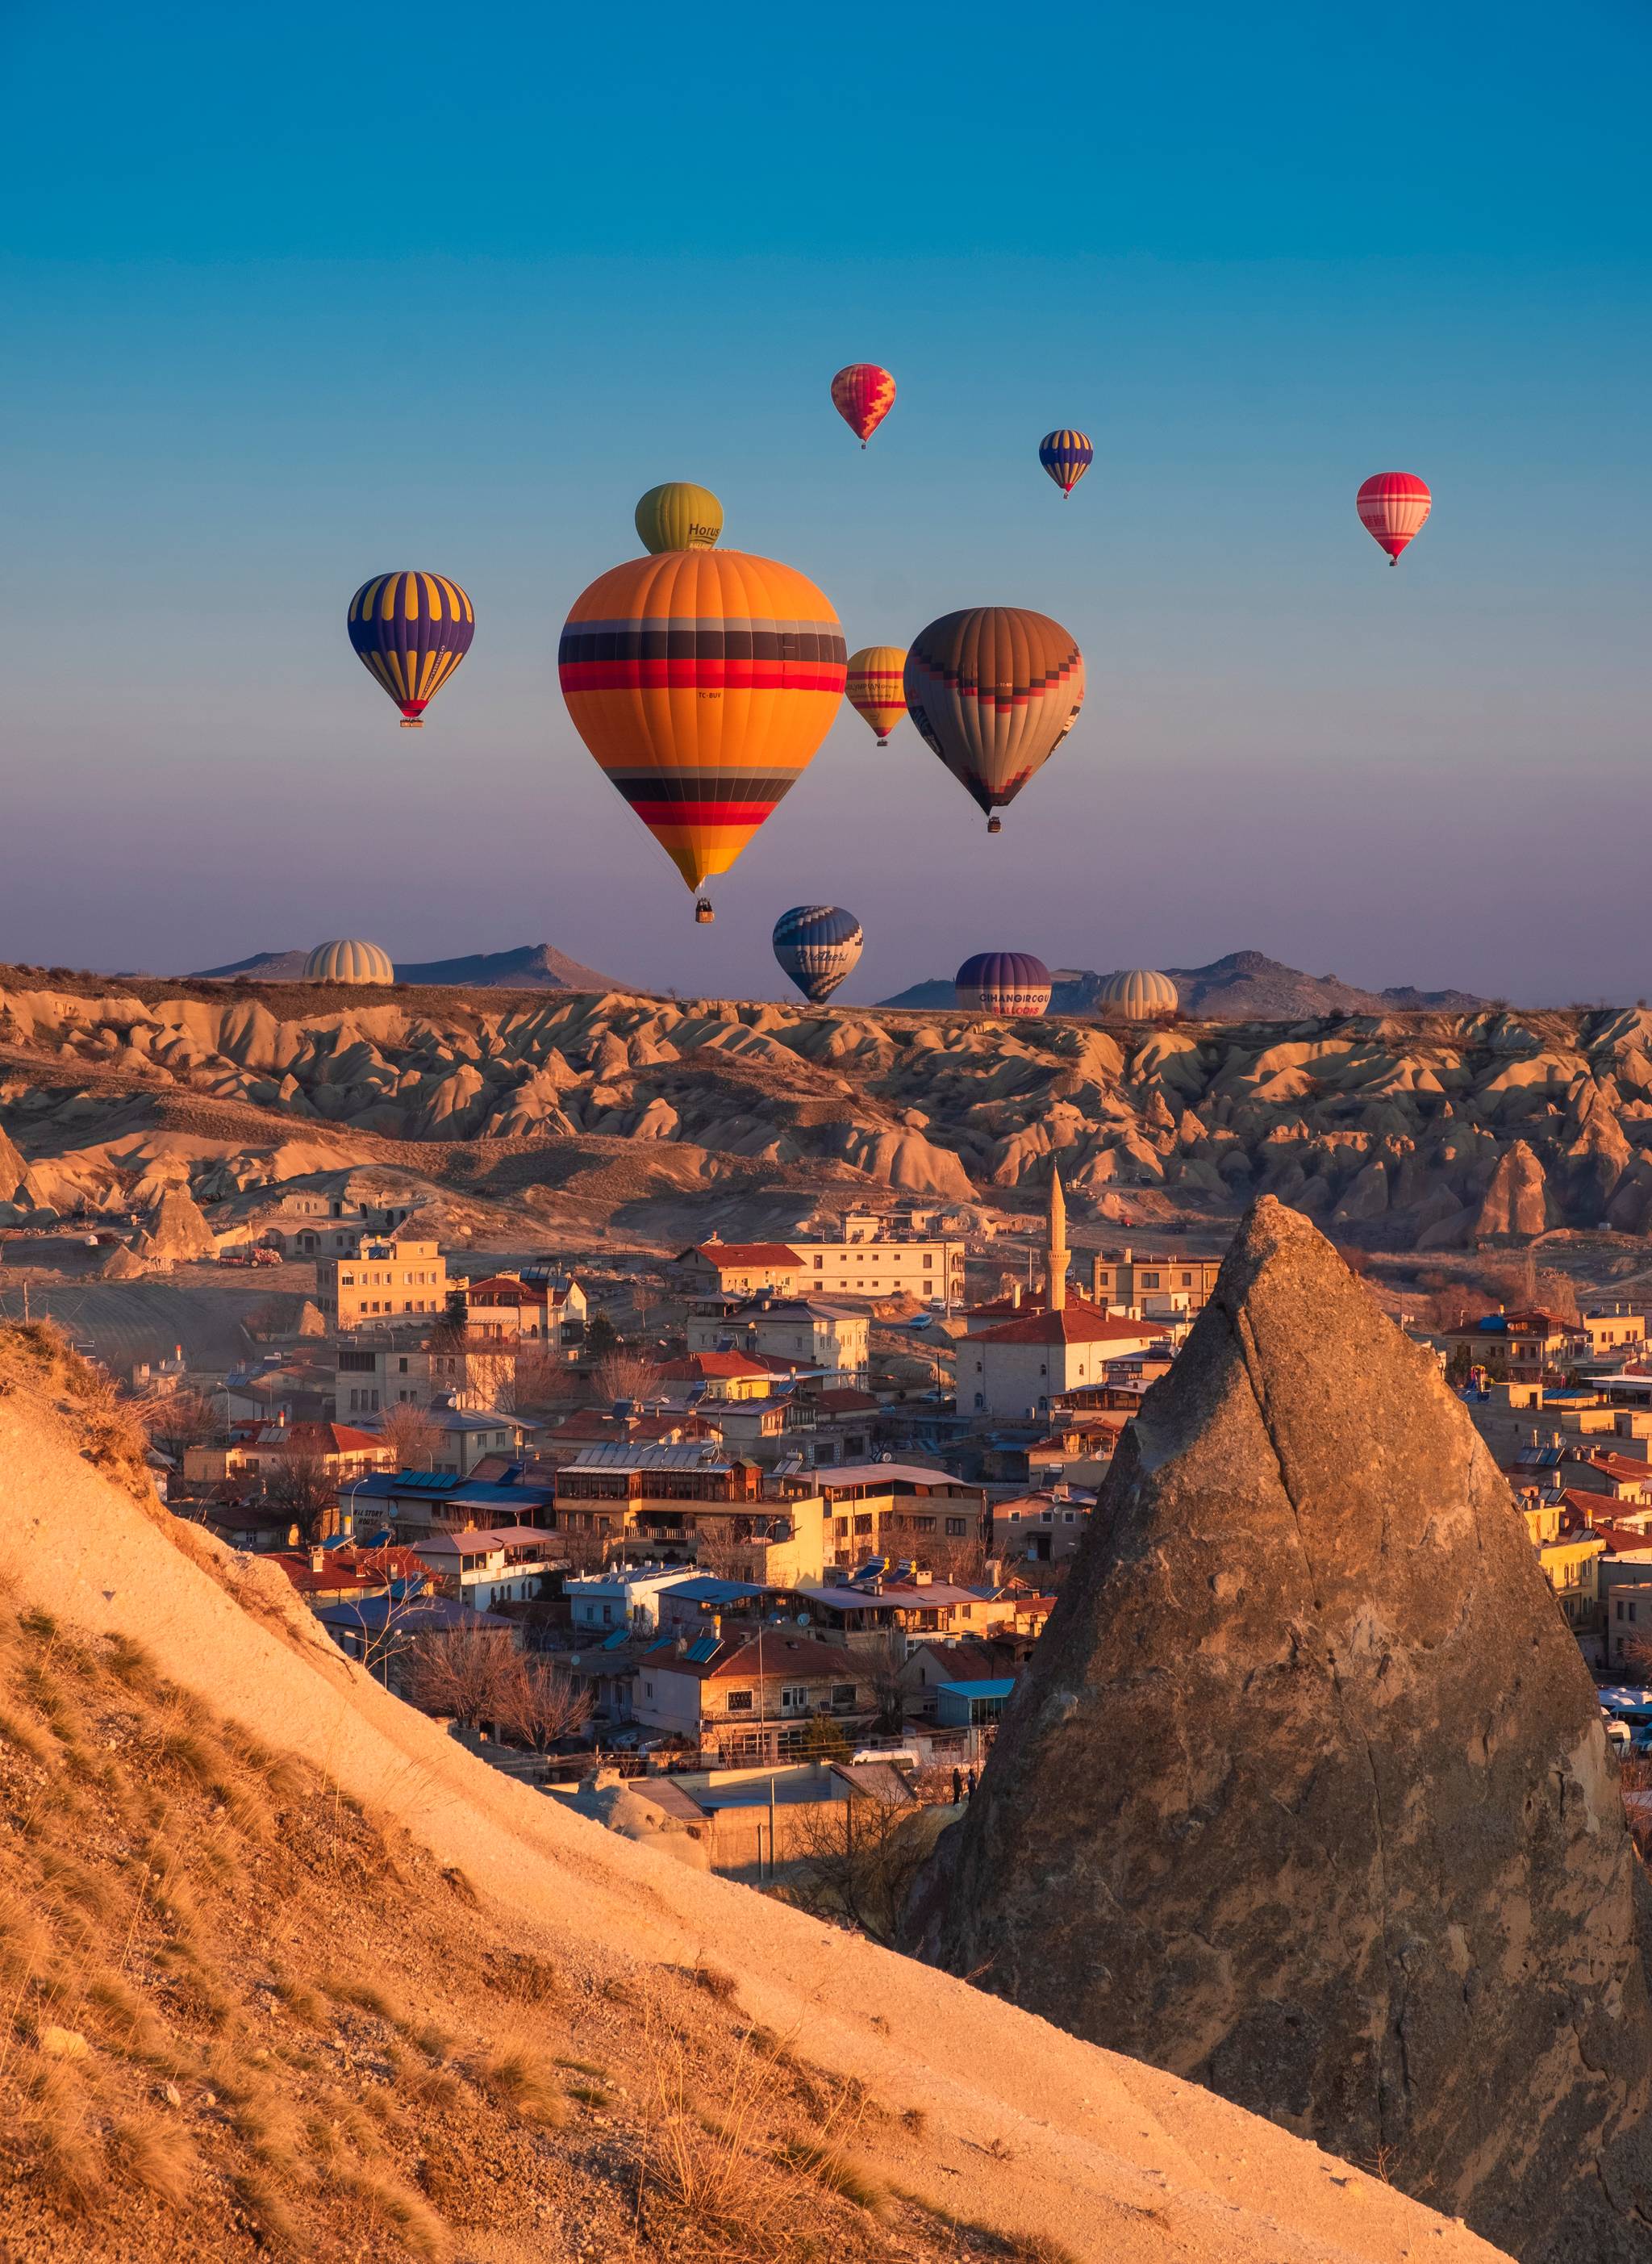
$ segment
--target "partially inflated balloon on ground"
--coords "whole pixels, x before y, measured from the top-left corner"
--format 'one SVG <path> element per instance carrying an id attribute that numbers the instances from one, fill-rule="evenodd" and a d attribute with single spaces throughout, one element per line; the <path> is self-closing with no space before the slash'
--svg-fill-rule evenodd
<path id="1" fill-rule="evenodd" d="M 474 613 L 469 598 L 459 585 L 444 577 L 419 570 L 402 570 L 373 577 L 356 592 L 348 608 L 347 627 L 352 649 L 402 711 L 402 728 L 421 728 L 424 708 L 464 658 L 474 636 Z"/>
<path id="2" fill-rule="evenodd" d="M 1093 447 L 1087 435 L 1067 427 L 1047 433 L 1039 445 L 1039 461 L 1066 497 L 1086 472 L 1093 460 Z"/>
<path id="3" fill-rule="evenodd" d="M 688 549 L 634 560 L 603 574 L 577 599 L 562 631 L 558 663 L 562 692 L 576 727 L 598 765 L 697 892 L 709 876 L 727 871 L 810 761 L 833 721 L 844 691 L 846 656 L 841 628 L 829 600 L 806 576 L 783 564 L 735 551 Z"/>
<path id="4" fill-rule="evenodd" d="M 897 388 L 891 373 L 874 364 L 857 363 L 842 368 L 833 378 L 830 389 L 833 403 L 864 446 L 893 406 Z"/>
<path id="5" fill-rule="evenodd" d="M 850 657 L 847 665 L 846 696 L 851 706 L 876 735 L 879 746 L 887 745 L 888 735 L 906 714 L 903 678 L 906 651 L 890 645 L 863 648 Z"/>
<path id="6" fill-rule="evenodd" d="M 1179 995 L 1174 982 L 1160 972 L 1143 969 L 1117 971 L 1098 984 L 1095 1002 L 1098 1008 L 1113 1011 L 1129 1020 L 1142 1020 L 1163 1015 L 1174 1015 L 1179 1009 Z"/>
<path id="7" fill-rule="evenodd" d="M 974 607 L 938 618 L 919 633 L 908 655 L 903 679 L 908 709 L 921 736 L 985 812 L 1008 805 L 1066 736 L 1079 713 L 1084 695 L 1083 660 L 1070 634 L 1052 619 L 1025 608 Z M 999 820 L 989 815 L 989 831 L 999 831 Z"/>
<path id="8" fill-rule="evenodd" d="M 1018 952 L 991 952 L 975 954 L 960 967 L 954 982 L 959 1006 L 1002 1017 L 1037 1018 L 1044 1013 L 1051 998 L 1052 983 L 1048 969 L 1034 955 Z"/>
<path id="9" fill-rule="evenodd" d="M 722 530 L 723 515 L 720 500 L 707 490 L 692 483 L 670 482 L 650 489 L 638 502 L 634 518 L 637 531 L 647 552 L 656 555 L 672 550 L 715 548 Z"/>
<path id="10" fill-rule="evenodd" d="M 862 954 L 863 936 L 859 922 L 851 914 L 836 906 L 808 905 L 795 907 L 782 915 L 773 931 L 773 948 L 778 963 L 800 990 L 814 1004 L 824 1003 L 851 972 Z"/>
<path id="11" fill-rule="evenodd" d="M 1360 521 L 1388 555 L 1392 565 L 1421 530 L 1431 510 L 1431 494 L 1423 480 L 1408 473 L 1388 472 L 1367 477 L 1358 491 L 1357 508 Z"/>

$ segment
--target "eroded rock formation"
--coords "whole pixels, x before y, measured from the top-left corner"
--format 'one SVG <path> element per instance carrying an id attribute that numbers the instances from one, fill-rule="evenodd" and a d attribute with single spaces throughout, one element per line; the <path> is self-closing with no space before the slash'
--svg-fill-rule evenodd
<path id="1" fill-rule="evenodd" d="M 1540 1571 L 1503 1479 L 1429 1357 L 1394 1329 L 1308 1221 L 1265 1198 L 1251 1210 L 1187 1347 L 1125 1437 L 1089 1535 L 963 1821 L 946 1835 L 908 1916 L 920 1953 L 1083 2036 L 1192 2079 L 1386 2174 L 1525 2259 L 1594 2264 L 1652 2256 L 1652 2170 L 1642 2128 L 1652 2098 L 1647 1883 L 1628 1839 L 1590 1680 Z"/>

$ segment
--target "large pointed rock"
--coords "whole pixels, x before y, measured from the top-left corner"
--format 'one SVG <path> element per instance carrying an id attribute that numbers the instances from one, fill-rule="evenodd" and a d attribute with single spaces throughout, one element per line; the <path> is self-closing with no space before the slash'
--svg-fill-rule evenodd
<path id="1" fill-rule="evenodd" d="M 1125 1436 L 1088 1535 L 963 1820 L 946 1835 L 907 1914 L 909 1948 L 1087 2038 L 1193 2079 L 1382 2173 L 1527 2260 L 1599 2264 L 1652 2257 L 1652 2178 L 1641 2127 L 1652 2097 L 1652 2015 L 1642 1956 L 1648 1901 L 1589 1676 L 1540 1571 L 1507 1488 L 1431 1357 L 1394 1328 L 1308 1220 L 1267 1197 L 1251 1208 L 1185 1349 Z"/>

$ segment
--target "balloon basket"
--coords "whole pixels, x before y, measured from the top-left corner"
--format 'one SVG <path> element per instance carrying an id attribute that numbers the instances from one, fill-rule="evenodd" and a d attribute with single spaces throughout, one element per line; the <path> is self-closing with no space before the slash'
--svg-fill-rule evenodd
<path id="1" fill-rule="evenodd" d="M 705 925 L 713 923 L 715 918 L 714 910 L 708 899 L 701 897 L 696 900 L 694 910 L 694 918 L 696 924 Z"/>
<path id="2" fill-rule="evenodd" d="M 887 748 L 888 742 L 887 737 L 878 737 L 876 744 L 879 748 Z"/>
<path id="3" fill-rule="evenodd" d="M 404 716 L 400 719 L 399 728 L 406 729 L 420 729 L 424 727 L 424 719 L 420 716 Z"/>
<path id="4" fill-rule="evenodd" d="M 989 817 L 987 826 L 987 832 L 990 835 L 996 835 L 1002 831 L 1002 822 L 996 816 Z"/>

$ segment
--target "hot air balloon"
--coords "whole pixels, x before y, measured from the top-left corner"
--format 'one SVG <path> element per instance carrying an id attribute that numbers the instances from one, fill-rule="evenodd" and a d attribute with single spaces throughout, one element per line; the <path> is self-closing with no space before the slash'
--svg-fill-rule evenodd
<path id="1" fill-rule="evenodd" d="M 879 746 L 887 745 L 888 735 L 906 714 L 903 673 L 907 655 L 903 649 L 888 646 L 863 647 L 850 657 L 847 665 L 846 696 L 851 705 L 876 734 Z"/>
<path id="2" fill-rule="evenodd" d="M 772 941 L 775 956 L 782 969 L 808 999 L 817 1005 L 825 1002 L 854 969 L 861 954 L 864 940 L 860 925 L 853 915 L 837 907 L 804 904 L 785 912 L 775 925 Z"/>
<path id="3" fill-rule="evenodd" d="M 1093 461 L 1094 448 L 1087 435 L 1075 430 L 1063 428 L 1047 433 L 1039 444 L 1039 461 L 1051 479 L 1058 485 L 1066 498 Z"/>
<path id="4" fill-rule="evenodd" d="M 903 680 L 909 711 L 920 735 L 989 815 L 989 832 L 1002 830 L 993 809 L 1008 805 L 1071 729 L 1083 700 L 1084 681 L 1083 657 L 1069 632 L 1047 616 L 1024 608 L 973 607 L 941 617 L 922 630 L 908 655 Z"/>
<path id="5" fill-rule="evenodd" d="M 446 577 L 420 570 L 402 570 L 373 577 L 356 592 L 348 608 L 347 623 L 351 647 L 402 710 L 402 728 L 422 728 L 424 708 L 466 656 L 475 634 L 472 601 L 460 586 Z"/>
<path id="6" fill-rule="evenodd" d="M 692 483 L 671 482 L 652 488 L 638 502 L 634 518 L 637 532 L 648 553 L 656 555 L 672 550 L 714 548 L 722 531 L 723 513 L 720 500 L 706 489 Z"/>
<path id="7" fill-rule="evenodd" d="M 373 943 L 357 940 L 335 940 L 319 945 L 310 952 L 304 965 L 304 981 L 351 984 L 392 984 L 395 979 L 393 964 L 388 954 Z"/>
<path id="8" fill-rule="evenodd" d="M 1018 952 L 991 952 L 975 954 L 960 966 L 954 979 L 959 1006 L 1002 1017 L 1038 1018 L 1046 1012 L 1051 997 L 1052 983 L 1048 969 L 1033 955 Z"/>
<path id="9" fill-rule="evenodd" d="M 1362 524 L 1389 556 L 1391 565 L 1398 562 L 1399 555 L 1421 530 L 1431 509 L 1431 491 L 1422 479 L 1407 473 L 1389 472 L 1367 477 L 1358 491 L 1357 510 Z"/>
<path id="10" fill-rule="evenodd" d="M 896 390 L 895 382 L 889 372 L 873 363 L 858 363 L 841 368 L 830 383 L 831 398 L 837 410 L 858 436 L 864 449 L 870 436 L 893 407 Z"/>
<path id="11" fill-rule="evenodd" d="M 783 564 L 735 551 L 688 549 L 628 562 L 600 576 L 576 601 L 562 634 L 559 675 L 570 716 L 594 758 L 697 893 L 709 876 L 727 870 L 809 762 L 831 723 L 846 681 L 845 642 L 831 605 L 808 577 Z M 710 903 L 699 896 L 696 918 L 712 918 Z"/>
<path id="12" fill-rule="evenodd" d="M 1137 1021 L 1177 1013 L 1180 996 L 1173 981 L 1157 971 L 1135 969 L 1116 972 L 1099 984 L 1096 996 L 1096 1006 L 1115 1012 L 1127 1020 Z"/>

